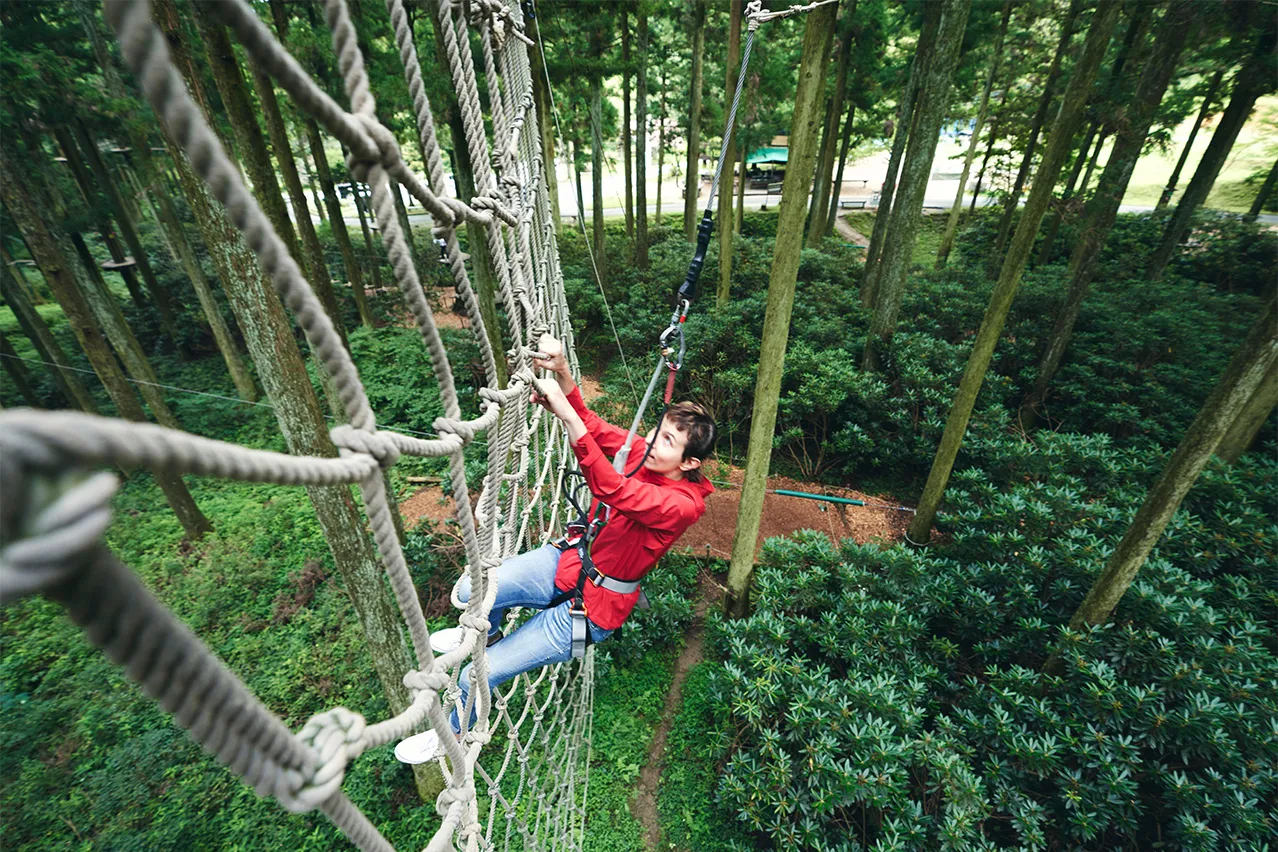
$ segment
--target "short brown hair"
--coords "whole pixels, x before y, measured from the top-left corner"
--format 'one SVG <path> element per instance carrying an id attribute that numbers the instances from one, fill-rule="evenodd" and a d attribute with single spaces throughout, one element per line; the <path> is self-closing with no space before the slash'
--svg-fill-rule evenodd
<path id="1" fill-rule="evenodd" d="M 671 424 L 688 435 L 683 455 L 684 460 L 695 458 L 704 461 L 713 451 L 717 436 L 716 424 L 708 409 L 698 403 L 685 401 L 670 405 L 663 416 Z M 687 474 L 689 479 L 699 481 L 701 472 L 694 470 Z"/>

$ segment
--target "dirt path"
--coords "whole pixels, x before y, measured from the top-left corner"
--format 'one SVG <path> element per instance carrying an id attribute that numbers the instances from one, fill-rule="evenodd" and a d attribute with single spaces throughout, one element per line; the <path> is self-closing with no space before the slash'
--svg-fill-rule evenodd
<path id="1" fill-rule="evenodd" d="M 706 613 L 722 598 L 723 589 L 709 572 L 703 568 L 700 578 L 700 596 L 693 620 L 685 633 L 685 646 L 676 661 L 671 686 L 666 696 L 659 724 L 651 742 L 639 780 L 637 797 L 631 803 L 631 814 L 643 825 L 647 850 L 660 849 L 661 834 L 657 806 L 657 796 L 668 735 L 682 701 L 682 689 L 688 675 L 703 659 L 703 632 Z"/>
<path id="2" fill-rule="evenodd" d="M 851 227 L 842 215 L 838 215 L 835 219 L 835 230 L 847 240 L 854 245 L 865 247 L 869 246 L 869 239 L 858 231 Z"/>

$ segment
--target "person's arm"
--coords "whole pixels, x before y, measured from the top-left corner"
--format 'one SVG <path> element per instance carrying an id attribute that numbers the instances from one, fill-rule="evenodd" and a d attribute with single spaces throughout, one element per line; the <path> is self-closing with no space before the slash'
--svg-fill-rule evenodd
<path id="1" fill-rule="evenodd" d="M 628 431 L 608 423 L 587 407 L 579 389 L 572 378 L 570 369 L 563 353 L 562 343 L 549 335 L 543 335 L 538 343 L 539 351 L 533 355 L 533 364 L 552 373 L 559 388 L 586 428 L 606 454 L 614 457 L 624 446 Z"/>
<path id="2" fill-rule="evenodd" d="M 536 400 L 564 422 L 586 482 L 593 496 L 620 512 L 653 529 L 672 531 L 680 529 L 696 511 L 691 497 L 671 489 L 625 477 L 615 471 L 609 463 L 602 447 L 586 427 L 580 416 L 557 383 L 546 379 L 538 379 Z"/>

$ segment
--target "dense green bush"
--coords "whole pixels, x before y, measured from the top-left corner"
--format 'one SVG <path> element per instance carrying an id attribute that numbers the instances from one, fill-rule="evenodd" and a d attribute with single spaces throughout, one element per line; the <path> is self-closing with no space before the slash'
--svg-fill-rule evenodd
<path id="1" fill-rule="evenodd" d="M 1177 849 L 1260 849 L 1278 827 L 1278 744 L 1272 722 L 1278 715 L 1278 597 L 1277 462 L 1254 454 L 1236 468 L 1212 466 L 1125 598 L 1114 623 L 1081 633 L 1061 631 L 1139 503 L 1141 488 L 1117 484 L 1147 477 L 1147 459 L 1113 450 L 1105 440 L 1058 435 L 1041 439 L 1039 469 L 1010 468 L 996 479 L 974 468 L 957 477 L 952 501 L 963 507 L 942 528 L 952 543 L 932 553 L 847 543 L 837 550 L 817 533 L 768 542 L 755 589 L 756 613 L 717 631 L 725 663 L 712 677 L 709 721 L 699 735 L 701 761 L 726 761 L 717 790 L 720 801 L 772 849 L 841 849 L 1146 848 L 1156 840 Z M 1066 673 L 1058 679 L 1039 673 L 1052 652 L 1063 655 Z"/>

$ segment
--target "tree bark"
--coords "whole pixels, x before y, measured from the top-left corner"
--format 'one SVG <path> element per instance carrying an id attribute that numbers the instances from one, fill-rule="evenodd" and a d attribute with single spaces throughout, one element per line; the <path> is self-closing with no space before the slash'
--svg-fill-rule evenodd
<path id="1" fill-rule="evenodd" d="M 924 5 L 922 26 L 900 108 L 887 170 L 882 186 L 869 245 L 866 252 L 860 293 L 863 306 L 873 308 L 877 298 L 877 286 L 885 237 L 892 214 L 900 165 L 910 138 L 916 105 L 930 57 L 933 53 L 940 19 L 941 4 L 929 3 Z"/>
<path id="2" fill-rule="evenodd" d="M 633 174 L 631 108 L 631 53 L 628 9 L 623 5 L 620 11 L 620 19 L 622 58 L 622 126 L 621 138 L 623 153 L 624 191 L 624 204 L 626 231 L 627 237 L 633 240 L 635 234 Z"/>
<path id="3" fill-rule="evenodd" d="M 979 137 L 987 116 L 989 102 L 995 79 L 1001 62 L 1003 47 L 1012 9 L 1012 0 L 1005 0 L 1000 26 L 996 39 L 992 59 L 978 107 L 976 122 L 970 137 L 959 181 L 956 195 L 938 251 L 936 265 L 938 269 L 943 268 L 952 249 L 960 218 L 969 175 L 974 160 Z"/>
<path id="4" fill-rule="evenodd" d="M 302 239 L 296 256 L 307 280 L 323 305 L 344 345 L 349 349 L 346 329 L 320 242 L 312 221 L 306 196 L 292 151 L 291 144 L 271 78 L 259 64 L 250 60 L 249 64 L 253 86 L 258 98 L 276 160 L 283 176 L 297 229 Z M 271 179 L 274 184 L 275 174 L 272 168 Z"/>
<path id="5" fill-rule="evenodd" d="M 1168 204 L 1174 192 L 1199 130 L 1207 117 L 1211 114 L 1215 99 L 1223 78 L 1226 69 L 1222 67 L 1212 77 L 1200 108 L 1190 133 L 1166 186 L 1161 193 L 1155 209 L 1160 210 Z"/>
<path id="6" fill-rule="evenodd" d="M 1130 109 L 1116 123 L 1120 130 L 1095 195 L 1089 203 L 1084 227 L 1070 262 L 1071 277 L 1063 306 L 1056 314 L 1055 323 L 1040 363 L 1034 387 L 1020 412 L 1023 428 L 1032 428 L 1037 419 L 1037 412 L 1059 367 L 1093 277 L 1101 250 L 1116 220 L 1119 208 L 1161 101 L 1175 69 L 1194 18 L 1193 7 L 1187 0 L 1175 0 L 1164 13 L 1154 47 L 1139 80 Z"/>
<path id="7" fill-rule="evenodd" d="M 351 181 L 351 187 L 353 203 L 356 209 L 364 241 L 366 253 L 369 261 L 374 291 L 379 293 L 383 288 L 380 258 L 368 219 L 363 196 L 364 189 L 361 184 Z"/>
<path id="8" fill-rule="evenodd" d="M 1082 0 L 1072 0 L 1061 30 L 1060 37 L 1042 91 L 1037 108 L 1032 117 L 1025 152 L 1010 194 L 1005 203 L 995 243 L 989 257 L 992 264 L 997 264 L 1011 231 L 1011 224 L 1019 204 L 1019 200 L 1033 162 L 1041 129 L 1046 120 L 1053 98 L 1055 85 L 1060 76 L 1062 63 L 1073 35 L 1077 19 L 1082 7 Z"/>
<path id="9" fill-rule="evenodd" d="M 162 186 L 155 186 L 155 193 L 158 206 L 157 217 L 169 243 L 192 284 L 203 313 L 209 324 L 216 345 L 226 365 L 240 399 L 250 402 L 258 401 L 258 392 L 250 371 L 244 361 L 235 340 L 222 314 L 209 283 L 189 241 L 172 201 Z"/>
<path id="10" fill-rule="evenodd" d="M 28 373 L 22 359 L 12 347 L 4 333 L 0 330 L 0 361 L 27 405 L 34 408 L 44 408 L 43 404 L 31 387 L 28 381 Z"/>
<path id="11" fill-rule="evenodd" d="M 591 72 L 590 86 L 591 160 L 592 210 L 592 239 L 596 264 L 601 274 L 606 274 L 606 266 L 602 181 L 604 164 L 602 126 L 602 75 L 603 33 L 597 22 L 591 40 L 591 52 L 594 68 Z"/>
<path id="12" fill-rule="evenodd" d="M 334 458 L 337 452 L 328 434 L 324 419 L 282 304 L 252 254 L 219 206 L 216 221 L 225 229 L 218 249 L 238 272 L 223 279 L 232 306 L 291 454 Z M 384 586 L 384 578 L 348 486 L 312 486 L 306 488 L 329 547 L 368 640 L 374 666 L 393 714 L 408 707 L 409 695 L 402 682 L 403 674 L 415 667 L 400 637 L 401 622 Z M 170 0 L 156 0 L 156 5 L 169 15 L 159 14 L 157 19 L 177 24 Z M 414 772 L 420 791 L 428 781 L 424 770 Z M 192 199 L 209 199 L 207 192 L 187 190 Z M 198 180 L 188 168 L 182 174 L 183 183 Z M 172 45 L 176 30 L 166 28 Z M 193 69 L 179 61 L 178 67 L 185 71 Z"/>
<path id="13" fill-rule="evenodd" d="M 981 189 L 989 162 L 992 156 L 1001 131 L 1001 126 L 996 117 L 990 121 L 990 131 L 986 149 L 973 191 L 972 201 L 969 206 L 969 215 L 973 214 L 977 205 Z M 1006 104 L 1007 93 L 1003 92 L 1000 101 L 1000 107 Z"/>
<path id="14" fill-rule="evenodd" d="M 299 132 L 295 157 L 300 159 L 302 165 L 306 171 L 306 187 L 310 194 L 312 203 L 314 204 L 322 223 L 328 223 L 329 219 L 326 209 L 326 205 L 323 201 L 317 175 L 318 171 L 309 148 L 309 143 L 304 126 Z"/>
<path id="15" fill-rule="evenodd" d="M 816 171 L 815 183 L 811 197 L 806 247 L 818 248 L 824 238 L 826 230 L 826 219 L 831 191 L 835 152 L 838 143 L 839 117 L 842 116 L 854 30 L 854 18 L 857 6 L 856 0 L 852 0 L 844 14 L 844 31 L 840 38 L 838 50 L 838 62 L 833 95 L 827 104 Z"/>
<path id="16" fill-rule="evenodd" d="M 738 160 L 741 164 L 741 175 L 737 185 L 737 192 L 736 213 L 734 225 L 734 234 L 741 235 L 744 219 L 744 200 L 747 177 L 746 170 L 746 147 L 744 143 L 740 147 Z"/>
<path id="17" fill-rule="evenodd" d="M 941 125 L 947 109 L 953 72 L 956 67 L 971 0 L 944 0 L 939 6 L 939 21 L 934 50 L 918 82 L 919 96 L 913 119 L 915 127 L 911 132 L 901 171 L 900 190 L 892 206 L 891 218 L 883 242 L 883 253 L 879 262 L 878 282 L 875 286 L 875 307 L 862 359 L 862 369 L 878 370 L 880 349 L 890 344 L 895 327 L 921 214 L 921 209 L 935 154 Z"/>
<path id="18" fill-rule="evenodd" d="M 1025 209 L 1018 223 L 949 414 L 945 430 L 914 519 L 908 530 L 909 538 L 917 543 L 927 541 L 972 410 L 1025 267 L 1043 216 L 1084 111 L 1088 94 L 1109 43 L 1121 4 L 1105 3 L 1097 7 L 1080 56 L 1063 97 L 1059 112 L 1049 135 L 1049 143 L 1033 181 Z"/>
<path id="19" fill-rule="evenodd" d="M 145 413 L 94 319 L 93 313 L 85 299 L 74 263 L 69 257 L 74 250 L 64 234 L 42 217 L 30 189 L 21 179 L 23 168 L 6 147 L 0 153 L 0 196 L 23 236 L 56 299 L 62 307 L 72 329 L 121 416 L 136 422 L 146 422 Z M 158 468 L 153 475 L 188 537 L 196 540 L 213 527 L 194 502 L 181 476 Z"/>
<path id="20" fill-rule="evenodd" d="M 659 101 L 659 114 L 657 164 L 657 184 L 654 216 L 658 227 L 661 227 L 662 201 L 662 187 L 664 176 L 664 164 L 666 144 L 666 138 L 665 134 L 667 113 L 666 101 L 667 81 L 667 71 L 663 61 L 661 77 L 661 93 Z"/>
<path id="21" fill-rule="evenodd" d="M 1268 199 L 1272 194 L 1278 175 L 1278 161 L 1277 159 L 1268 174 L 1251 207 L 1245 217 L 1243 221 L 1254 222 L 1263 210 Z"/>
<path id="22" fill-rule="evenodd" d="M 789 158 L 779 214 L 776 243 L 769 285 L 745 473 L 725 600 L 725 614 L 736 619 L 748 613 L 755 552 L 771 455 L 774 428 L 807 209 L 808 194 L 815 168 L 824 84 L 824 75 L 830 52 L 835 18 L 835 6 L 826 4 L 808 13 L 796 91 L 793 123 L 789 139 Z"/>
<path id="23" fill-rule="evenodd" d="M 538 17 L 525 18 L 528 36 L 535 42 L 535 46 L 528 48 L 528 54 L 539 136 L 546 175 L 548 192 L 556 236 L 562 236 L 562 223 L 555 153 L 555 139 L 551 95 L 542 56 L 542 39 L 540 34 Z M 646 22 L 646 15 L 641 18 Z"/>
<path id="24" fill-rule="evenodd" d="M 1070 629 L 1078 630 L 1107 621 L 1159 539 L 1186 495 L 1197 480 L 1222 438 L 1278 361 L 1278 341 L 1274 321 L 1275 300 L 1271 297 L 1247 338 L 1228 366 L 1138 511 L 1126 533 L 1070 622 Z"/>
<path id="25" fill-rule="evenodd" d="M 0 294 L 14 313 L 20 327 L 50 371 L 71 406 L 92 414 L 99 414 L 96 402 L 77 376 L 76 369 L 24 291 L 11 274 L 7 264 L 0 272 Z"/>
<path id="26" fill-rule="evenodd" d="M 342 212 L 340 201 L 333 179 L 322 137 L 317 122 L 309 117 L 304 124 L 317 177 L 329 215 L 330 229 L 341 254 L 349 285 L 363 326 L 370 328 L 375 327 L 374 318 L 368 305 L 362 271 L 354 251 Z"/>
<path id="27" fill-rule="evenodd" d="M 1055 242 L 1066 211 L 1070 206 L 1070 202 L 1074 195 L 1076 187 L 1091 148 L 1091 144 L 1100 126 L 1094 121 L 1089 124 L 1088 130 L 1078 151 L 1062 194 L 1052 213 L 1037 260 L 1040 265 L 1048 262 L 1053 252 Z"/>
<path id="28" fill-rule="evenodd" d="M 1266 373 L 1260 384 L 1250 397 L 1224 435 L 1214 453 L 1229 464 L 1236 463 L 1243 453 L 1250 449 L 1278 402 L 1278 362 L 1274 362 Z"/>
<path id="29" fill-rule="evenodd" d="M 693 0 L 693 20 L 691 36 L 692 55 L 687 142 L 687 168 L 685 177 L 684 222 L 685 239 L 693 243 L 699 218 L 697 214 L 700 180 L 699 160 L 700 146 L 700 124 L 702 105 L 703 68 L 706 10 L 705 0 Z"/>
<path id="30" fill-rule="evenodd" d="M 726 305 L 730 295 L 733 260 L 733 244 L 732 209 L 736 149 L 734 128 L 733 138 L 725 139 L 724 148 L 726 155 L 721 171 L 721 181 L 727 180 L 727 186 L 719 188 L 717 219 L 719 231 L 719 279 L 716 291 L 716 306 Z M 726 116 L 731 108 L 740 71 L 741 31 L 743 0 L 731 0 L 728 33 L 728 49 L 725 64 L 725 94 L 724 107 Z M 743 165 L 741 179 L 745 179 Z"/>
<path id="31" fill-rule="evenodd" d="M 15 262 L 3 245 L 4 241 L 0 240 L 0 265 L 3 265 L 5 271 L 13 276 L 13 283 L 26 298 L 28 302 L 34 305 L 44 304 L 45 300 L 40 291 L 29 282 L 21 265 Z"/>
<path id="32" fill-rule="evenodd" d="M 1108 128 L 1102 127 L 1100 132 L 1096 139 L 1096 143 L 1093 149 L 1085 171 L 1078 189 L 1078 195 L 1085 195 L 1093 173 L 1098 162 L 1101 151 L 1108 137 Z"/>
<path id="33" fill-rule="evenodd" d="M 836 172 L 831 188 L 824 236 L 829 237 L 833 234 L 838 214 L 845 166 L 851 141 L 856 110 L 856 103 L 849 98 L 847 115 L 844 121 L 840 149 L 838 156 Z"/>
<path id="34" fill-rule="evenodd" d="M 635 262 L 640 271 L 649 268 L 647 196 L 647 123 L 648 116 L 647 57 L 649 46 L 649 31 L 646 7 L 641 2 L 638 7 L 636 35 L 639 58 L 636 76 L 636 103 L 635 196 Z"/>
<path id="35" fill-rule="evenodd" d="M 1164 231 L 1162 241 L 1152 255 L 1146 273 L 1150 279 L 1159 279 L 1180 244 L 1190 230 L 1193 216 L 1206 199 L 1240 131 L 1250 115 L 1258 98 L 1269 87 L 1271 75 L 1267 72 L 1266 55 L 1272 51 L 1274 42 L 1272 35 L 1258 42 L 1256 51 L 1237 76 L 1230 100 L 1195 171 L 1193 176 Z"/>

